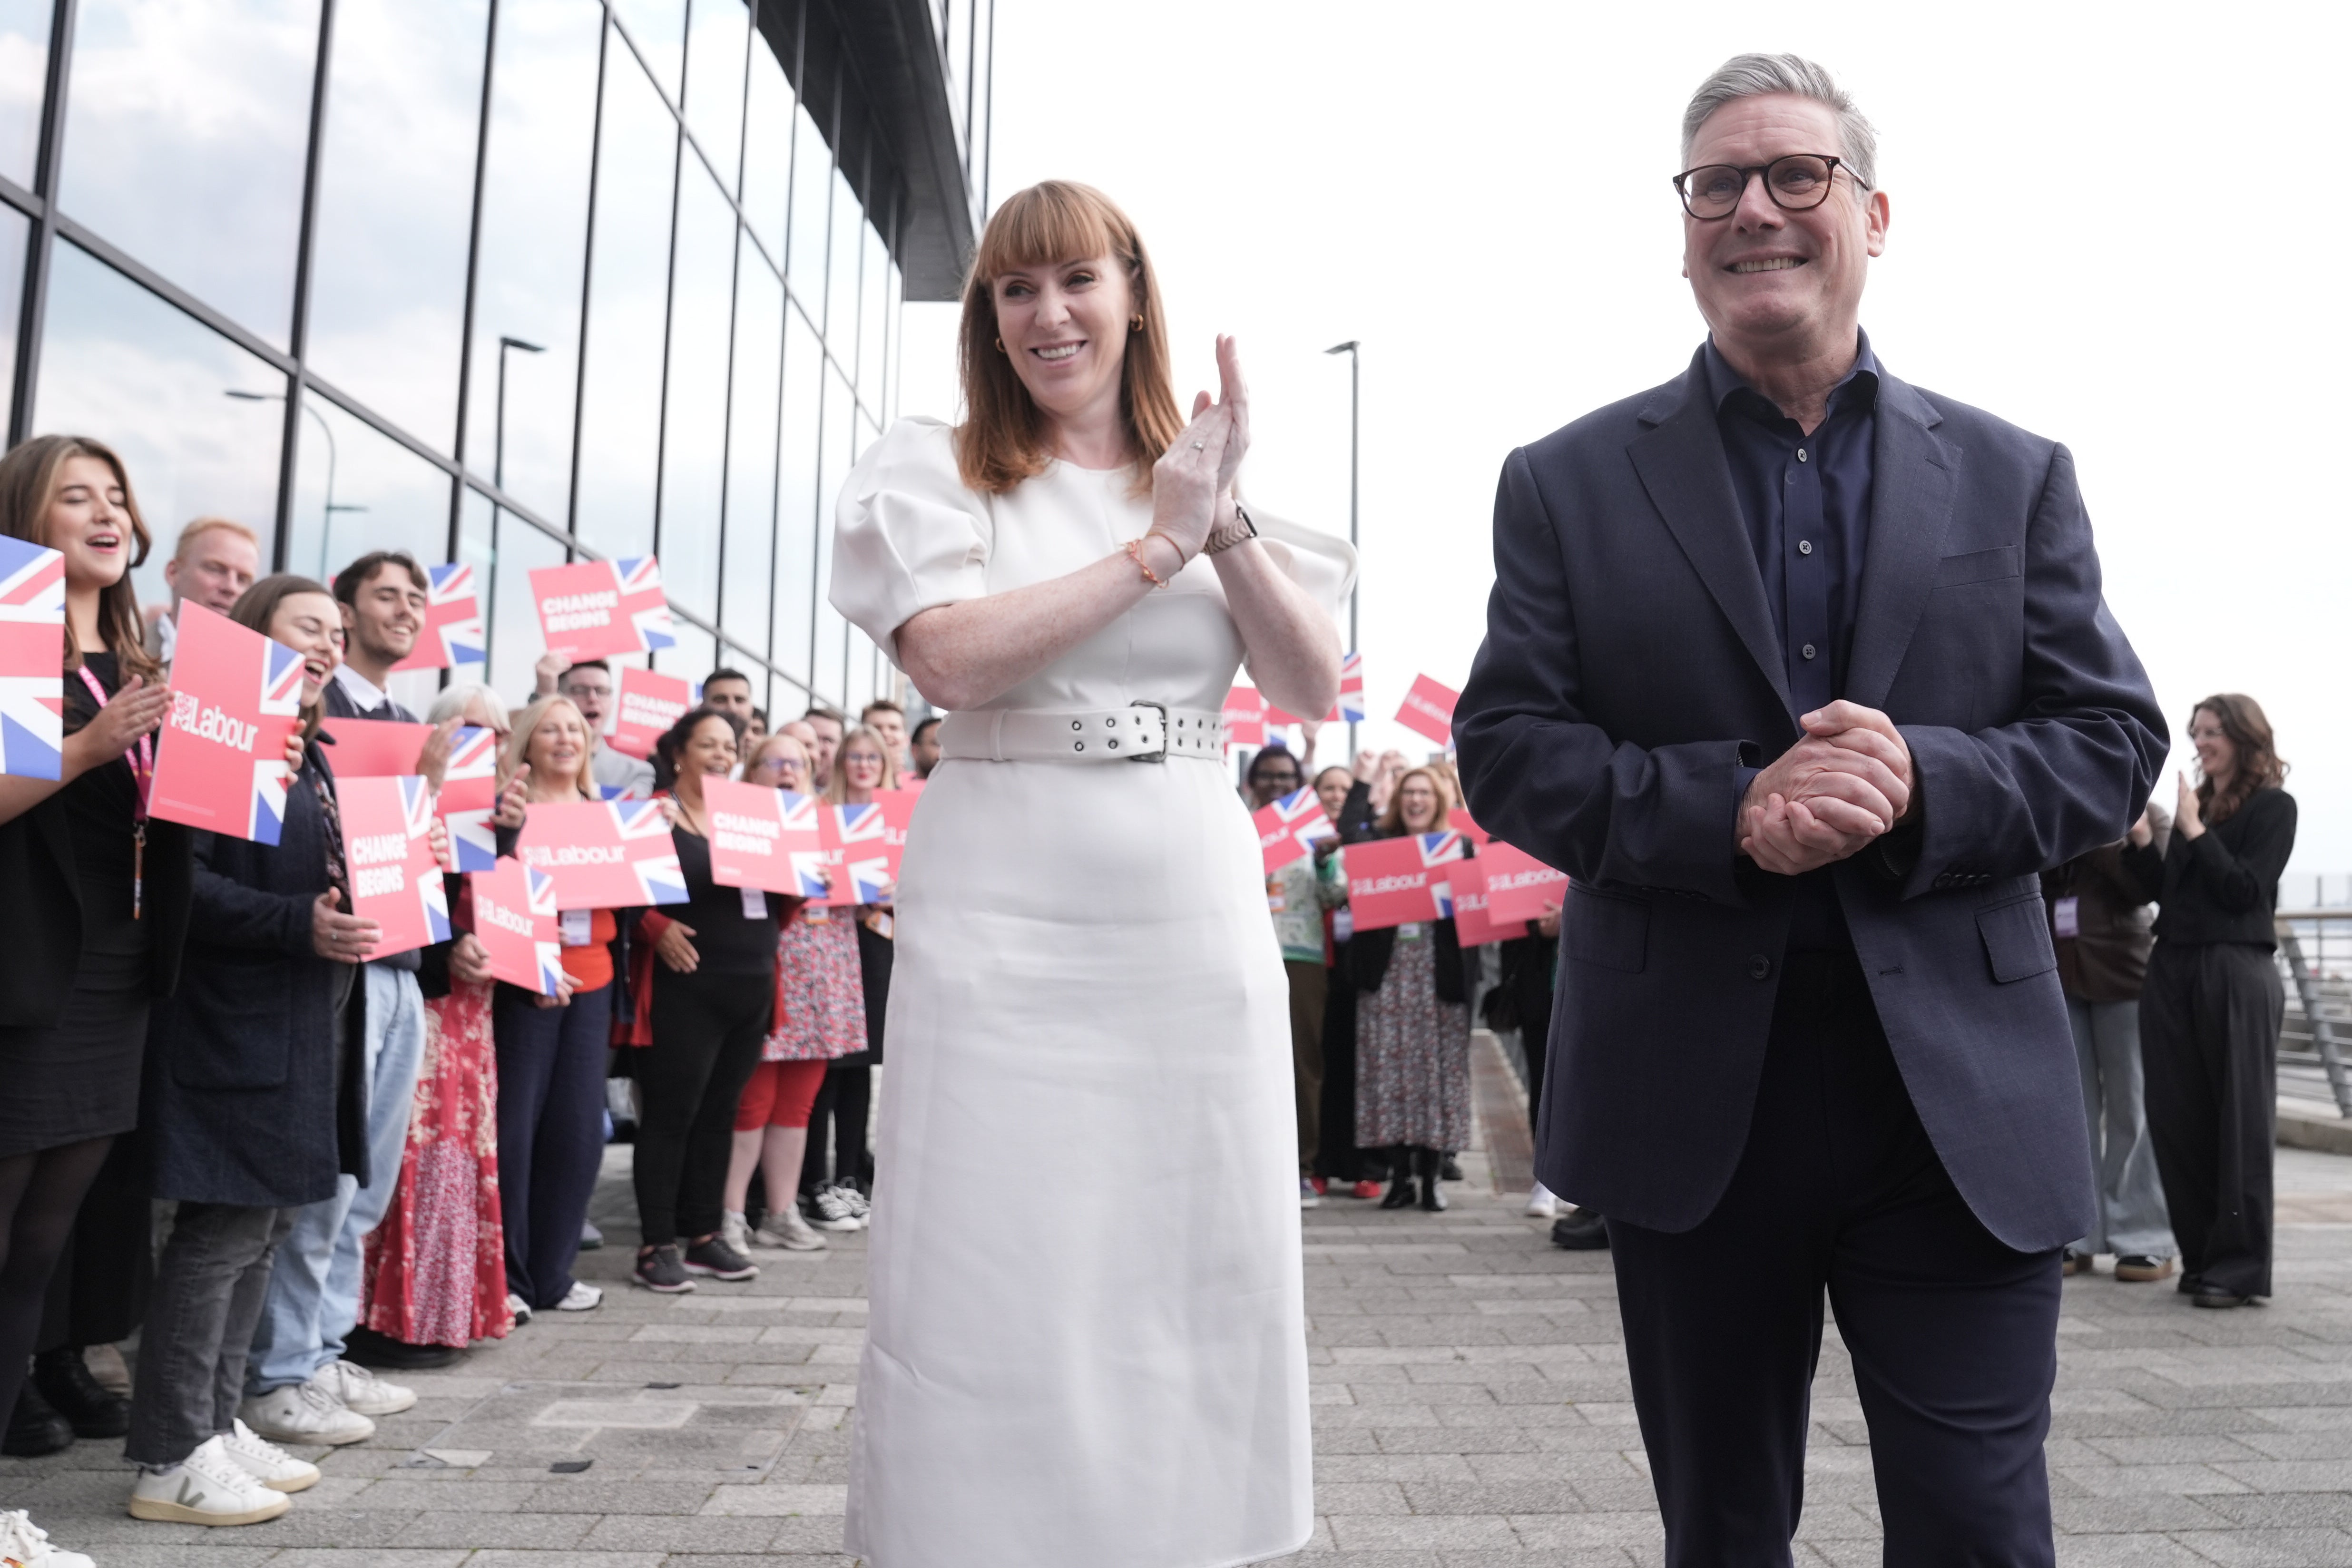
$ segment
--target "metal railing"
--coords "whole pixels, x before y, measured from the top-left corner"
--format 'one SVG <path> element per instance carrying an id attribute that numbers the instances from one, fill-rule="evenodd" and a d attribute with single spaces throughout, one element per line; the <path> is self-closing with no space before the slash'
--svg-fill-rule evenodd
<path id="1" fill-rule="evenodd" d="M 2282 1096 L 2332 1102 L 2340 1116 L 2352 1120 L 2352 1075 L 2347 1075 L 2347 1058 L 2352 1058 L 2352 907 L 2282 910 L 2276 913 L 2277 955 L 2285 989 L 2285 1012 L 2278 1049 L 2278 1090 Z"/>

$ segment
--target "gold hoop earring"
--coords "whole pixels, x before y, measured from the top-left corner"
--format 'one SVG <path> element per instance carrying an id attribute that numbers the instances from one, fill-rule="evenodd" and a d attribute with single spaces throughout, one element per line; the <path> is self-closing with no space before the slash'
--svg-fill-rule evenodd
<path id="1" fill-rule="evenodd" d="M 996 349 L 1001 354 L 1006 352 L 1001 336 L 994 339 L 994 345 Z"/>
<path id="2" fill-rule="evenodd" d="M 1134 332 L 1141 332 L 1144 324 L 1143 318 L 1139 314 L 1131 318 L 1130 330 Z"/>

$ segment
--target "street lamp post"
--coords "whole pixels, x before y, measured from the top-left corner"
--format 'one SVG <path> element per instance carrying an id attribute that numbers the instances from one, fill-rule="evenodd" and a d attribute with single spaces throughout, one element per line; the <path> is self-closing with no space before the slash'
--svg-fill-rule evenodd
<path id="1" fill-rule="evenodd" d="M 334 500 L 335 475 L 338 458 L 336 443 L 331 425 L 319 411 L 305 400 L 297 406 L 315 420 L 326 439 L 328 454 L 320 547 L 321 551 L 320 576 L 325 578 L 332 517 L 338 512 L 362 512 L 368 509 L 363 505 L 338 505 Z M 228 398 L 244 402 L 287 401 L 287 395 L 229 389 L 225 394 Z"/>
<path id="2" fill-rule="evenodd" d="M 502 335 L 499 339 L 494 434 L 494 485 L 503 493 L 503 454 L 506 395 L 507 357 L 509 350 L 518 350 L 535 354 L 544 352 L 543 347 L 514 337 Z"/>
<path id="3" fill-rule="evenodd" d="M 1351 339 L 1324 351 L 1331 356 L 1345 353 L 1350 361 L 1350 483 L 1349 541 L 1352 548 L 1359 544 L 1360 460 L 1360 343 Z M 1360 652 L 1359 642 L 1358 607 L 1360 592 L 1361 567 L 1360 559 L 1357 585 L 1351 591 L 1349 609 L 1349 652 Z M 1348 761 L 1352 767 L 1357 755 L 1357 724 L 1351 721 L 1349 725 Z"/>

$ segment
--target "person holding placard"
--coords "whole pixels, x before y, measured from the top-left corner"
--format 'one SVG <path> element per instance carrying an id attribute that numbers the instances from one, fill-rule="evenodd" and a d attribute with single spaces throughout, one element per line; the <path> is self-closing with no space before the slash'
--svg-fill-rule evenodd
<path id="1" fill-rule="evenodd" d="M 411 1119 L 425 1032 L 420 951 L 404 948 L 362 964 L 354 986 L 353 1016 L 362 1031 L 360 1069 L 365 1078 L 370 1180 L 341 1182 L 335 1194 L 305 1210 L 278 1250 L 248 1363 L 245 1419 L 264 1436 L 278 1443 L 326 1443 L 415 1405 L 414 1391 L 382 1379 L 346 1354 L 361 1312 L 364 1243 L 393 1201 Z M 413 652 L 426 614 L 429 580 L 422 567 L 401 551 L 363 553 L 337 574 L 331 585 L 343 633 L 343 658 L 321 697 L 322 711 L 332 719 L 415 723 L 419 720 L 384 690 L 394 667 Z M 363 1351 L 376 1364 L 404 1370 L 427 1370 L 456 1359 L 448 1348 L 372 1341 Z M 446 771 L 454 724 L 427 735 L 415 770 L 437 792 Z"/>
<path id="2" fill-rule="evenodd" d="M 772 1026 L 779 926 L 770 896 L 757 889 L 720 886 L 713 880 L 703 780 L 730 777 L 735 768 L 740 724 L 728 713 L 700 706 L 681 717 L 656 743 L 656 787 L 672 801 L 674 844 L 689 900 L 640 914 L 637 938 L 651 949 L 647 983 L 638 987 L 650 1046 L 637 1053 L 636 1072 L 642 1104 L 632 1163 L 643 1238 L 633 1273 L 639 1285 L 667 1294 L 693 1289 L 696 1276 L 739 1281 L 755 1276 L 759 1268 L 721 1234 L 724 1193 L 737 1108 Z"/>
<path id="3" fill-rule="evenodd" d="M 562 694 L 580 711 L 589 729 L 592 744 L 590 770 L 593 784 L 605 791 L 619 790 L 625 798 L 646 798 L 653 790 L 653 764 L 615 749 L 604 738 L 607 718 L 613 711 L 617 693 L 611 668 L 604 659 L 589 659 L 563 668 L 562 659 L 551 654 L 540 660 L 538 696 Z M 554 672 L 561 668 L 560 680 Z"/>
<path id="4" fill-rule="evenodd" d="M 1162 300 L 1135 227 L 1099 191 L 1055 181 L 1011 195 L 990 219 L 966 284 L 960 341 L 966 423 L 905 419 L 867 449 L 840 493 L 830 597 L 948 716 L 898 878 L 890 1074 L 879 1124 L 871 1328 L 858 1383 L 845 1532 L 848 1550 L 881 1565 L 1204 1567 L 1283 1554 L 1307 1541 L 1313 1516 L 1287 988 L 1266 921 L 1258 843 L 1223 772 L 1223 701 L 1240 668 L 1284 710 L 1319 714 L 1337 698 L 1340 648 L 1333 616 L 1354 577 L 1349 546 L 1240 507 L 1233 485 L 1249 442 L 1247 395 L 1232 340 L 1217 342 L 1223 397 L 1199 396 L 1189 426 L 1173 396 Z M 1122 1194 L 1161 1179 L 1171 1150 L 1190 1161 L 1172 1199 L 1139 1225 Z M 1017 1194 L 973 1172 L 1005 1172 L 1017 1160 Z"/>
<path id="5" fill-rule="evenodd" d="M 572 1277 L 604 1149 L 604 1084 L 615 975 L 614 948 L 619 934 L 615 910 L 565 910 L 561 916 L 562 969 L 571 987 L 567 996 L 549 997 L 500 984 L 495 1005 L 498 1070 L 497 1125 L 501 1163 L 509 1305 L 522 1321 L 540 1310 L 585 1311 L 601 1304 L 602 1290 Z M 509 855 L 531 804 L 595 800 L 589 767 L 593 733 L 576 704 L 561 696 L 536 700 L 517 717 L 501 758 L 500 852 Z"/>
<path id="6" fill-rule="evenodd" d="M 824 901 L 770 895 L 780 917 L 775 1014 L 758 1064 L 738 1104 L 723 1229 L 744 1226 L 751 1175 L 761 1173 L 769 1212 L 747 1239 L 753 1245 L 801 1251 L 823 1249 L 827 1243 L 803 1215 L 798 1200 L 812 1114 L 832 1061 L 866 1046 L 866 1024 L 855 924 Z M 811 764 L 800 740 L 780 733 L 757 745 L 744 767 L 744 782 L 805 795 Z"/>
<path id="7" fill-rule="evenodd" d="M 0 902 L 0 1417 L 16 1410 L 53 1267 L 73 1233 L 77 1213 L 115 1142 L 137 1125 L 142 1061 L 152 999 L 173 989 L 187 930 L 192 878 L 189 834 L 175 825 L 146 820 L 144 787 L 169 696 L 159 663 L 145 651 L 131 569 L 150 543 L 121 459 L 103 445 L 82 437 L 47 436 L 22 443 L 0 460 L 0 533 L 60 553 L 66 627 L 61 644 L 63 737 L 58 779 L 0 777 L 0 881 L 12 895 Z M 39 1426 L 74 1432 L 44 1405 Z"/>
<path id="8" fill-rule="evenodd" d="M 499 1084 L 491 1036 L 488 956 L 478 936 L 461 929 L 448 942 L 423 949 L 419 974 L 425 1033 L 421 1068 L 392 1205 L 366 1240 L 359 1324 L 345 1337 L 346 1355 L 379 1365 L 409 1364 L 443 1353 L 451 1361 L 475 1339 L 502 1337 L 509 1331 L 500 1205 L 500 1163 L 496 1121 Z M 461 681 L 444 689 L 425 716 L 436 726 L 456 721 L 505 734 L 505 706 L 488 686 Z M 445 878 L 446 902 L 461 926 L 469 889 L 464 878 Z"/>
<path id="9" fill-rule="evenodd" d="M 340 661 L 343 630 L 336 602 L 321 584 L 288 574 L 257 581 L 236 603 L 232 619 L 300 655 L 300 764 L 289 782 L 276 845 L 198 831 L 190 931 L 178 990 L 156 1006 L 150 1028 L 142 1118 L 152 1161 L 154 1195 L 178 1205 L 141 1339 L 126 1456 L 141 1467 L 129 1506 L 136 1519 L 212 1525 L 255 1523 L 286 1511 L 286 1493 L 315 1484 L 320 1472 L 252 1433 L 236 1403 L 274 1257 L 305 1206 L 332 1197 L 344 1177 L 365 1183 L 369 1156 L 354 982 L 380 928 L 350 913 L 351 886 L 331 765 L 318 737 L 322 692 Z M 320 1443 L 343 1444 L 371 1436 L 374 1425 L 308 1382 L 291 1386 L 281 1402 L 309 1408 Z"/>
<path id="10" fill-rule="evenodd" d="M 1300 1206 L 1317 1207 L 1328 1184 L 1318 1174 L 1324 1071 L 1322 1039 L 1328 991 L 1325 911 L 1344 898 L 1344 883 L 1338 876 L 1339 862 L 1328 853 L 1308 852 L 1266 874 L 1266 896 L 1288 983 L 1298 1150 Z M 1303 780 L 1298 760 L 1284 746 L 1276 743 L 1258 752 L 1249 763 L 1247 778 L 1253 806 L 1260 809 L 1299 792 Z M 1311 819 L 1328 825 L 1332 812 L 1318 798 Z"/>
<path id="11" fill-rule="evenodd" d="M 801 1179 L 801 1191 L 813 1224 L 819 1229 L 845 1231 L 864 1228 L 869 1215 L 874 1163 L 868 1144 L 873 1067 L 882 1060 L 886 1012 L 894 952 L 894 910 L 889 902 L 833 908 L 829 913 L 854 931 L 864 1016 L 862 1037 L 852 1050 L 831 1060 L 813 1109 Z M 843 738 L 824 797 L 828 808 L 870 804 L 877 791 L 898 788 L 898 769 L 893 752 L 879 731 L 861 724 Z M 832 1157 L 827 1176 L 828 1132 Z"/>
<path id="12" fill-rule="evenodd" d="M 1469 1146 L 1472 1116 L 1469 1073 L 1470 1001 L 1477 972 L 1477 955 L 1460 947 L 1451 918 L 1354 932 L 1348 953 L 1350 976 L 1357 992 L 1356 1136 L 1360 1144 L 1392 1148 L 1391 1186 L 1381 1207 L 1446 1208 L 1440 1171 L 1446 1152 Z M 1410 768 L 1396 780 L 1390 805 L 1376 826 L 1376 837 L 1389 838 L 1448 831 L 1450 789 L 1435 769 Z"/>

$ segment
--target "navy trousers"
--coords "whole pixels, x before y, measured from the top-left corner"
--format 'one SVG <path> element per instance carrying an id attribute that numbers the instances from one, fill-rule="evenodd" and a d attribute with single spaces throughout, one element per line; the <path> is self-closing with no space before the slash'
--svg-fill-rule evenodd
<path id="1" fill-rule="evenodd" d="M 1802 1502 L 1803 1463 L 1825 1295 L 1853 1361 L 1871 1445 L 1889 1564 L 2050 1565 L 2054 1558 L 2044 1456 L 2061 1289 L 2061 1252 L 2015 1253 L 1982 1228 L 1952 1185 L 1918 1121 L 1853 953 L 1790 953 L 1782 978 L 1748 1144 L 1723 1200 L 1698 1227 L 1678 1235 L 1609 1221 L 1636 1409 L 1665 1524 L 1668 1568 L 1748 1568 L 1789 1563 Z"/>
<path id="2" fill-rule="evenodd" d="M 498 1107 L 499 1180 L 509 1289 L 536 1310 L 554 1308 L 572 1288 L 572 1271 L 604 1152 L 603 1118 L 613 990 L 610 984 L 575 994 L 565 1007 L 539 1008 L 527 992 L 501 984 L 495 998 L 494 1025 L 499 1076 Z"/>

